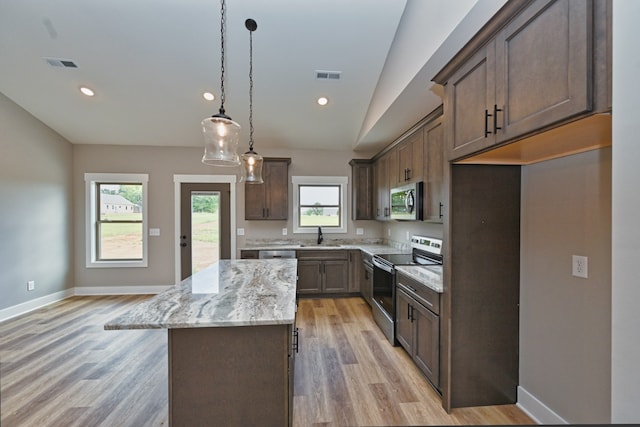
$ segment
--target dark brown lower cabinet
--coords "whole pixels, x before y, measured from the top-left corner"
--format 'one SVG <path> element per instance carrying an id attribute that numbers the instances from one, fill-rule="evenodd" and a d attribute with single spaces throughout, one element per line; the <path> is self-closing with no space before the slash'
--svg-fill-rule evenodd
<path id="1" fill-rule="evenodd" d="M 298 266 L 298 275 L 297 294 L 326 294 L 333 293 L 337 294 L 349 292 L 349 252 L 345 250 L 297 250 Z"/>
<path id="2" fill-rule="evenodd" d="M 292 325 L 267 325 L 259 326 L 168 329 L 169 361 L 169 425 L 173 427 L 209 425 L 242 426 L 257 425 L 292 426 L 293 379 L 296 339 L 292 338 L 296 327 Z"/>
<path id="3" fill-rule="evenodd" d="M 396 290 L 396 308 L 397 312 L 396 327 L 396 339 L 411 357 L 416 365 L 435 388 L 439 391 L 440 365 L 440 317 L 426 308 L 398 286 Z"/>

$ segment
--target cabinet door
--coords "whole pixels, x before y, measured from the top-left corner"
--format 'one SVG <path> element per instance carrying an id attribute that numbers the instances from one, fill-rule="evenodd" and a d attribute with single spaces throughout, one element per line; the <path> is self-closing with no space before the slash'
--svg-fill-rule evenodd
<path id="1" fill-rule="evenodd" d="M 425 221 L 442 223 L 445 198 L 444 187 L 444 167 L 449 165 L 444 158 L 444 138 L 443 125 L 441 120 L 437 120 L 437 122 L 425 129 L 424 147 L 425 157 L 424 164 L 426 165 L 424 171 L 424 188 L 423 209 Z"/>
<path id="2" fill-rule="evenodd" d="M 592 38 L 591 24 L 592 5 L 590 1 L 553 0 L 535 2 L 505 27 L 496 37 L 496 102 L 504 111 L 498 114 L 499 127 L 503 128 L 497 132 L 497 140 L 504 141 L 532 132 L 592 109 L 591 66 Z"/>
<path id="3" fill-rule="evenodd" d="M 298 276 L 297 291 L 298 294 L 313 293 L 320 293 L 322 290 L 322 261 L 306 260 L 298 260 L 297 272 Z"/>
<path id="4" fill-rule="evenodd" d="M 351 216 L 353 220 L 369 220 L 374 219 L 373 210 L 373 175 L 372 164 L 368 161 L 359 161 L 355 159 L 350 162 L 352 166 L 352 209 Z"/>
<path id="5" fill-rule="evenodd" d="M 376 202 L 377 200 L 376 209 L 376 220 L 386 220 L 390 214 L 389 209 L 389 198 L 388 165 L 388 157 L 384 156 L 377 160 L 375 165 L 376 179 L 376 195 L 377 193 Z"/>
<path id="6" fill-rule="evenodd" d="M 328 260 L 323 262 L 323 270 L 324 286 L 323 291 L 327 293 L 336 292 L 348 292 L 349 269 L 349 265 L 348 261 L 342 260 Z"/>
<path id="7" fill-rule="evenodd" d="M 259 255 L 259 251 L 257 250 L 241 250 L 241 259 L 258 259 Z"/>
<path id="8" fill-rule="evenodd" d="M 348 287 L 348 291 L 353 293 L 356 292 L 361 292 L 361 282 L 362 266 L 363 264 L 362 259 L 362 255 L 360 250 L 349 250 L 349 272 Z"/>
<path id="9" fill-rule="evenodd" d="M 398 159 L 399 164 L 398 179 L 397 179 L 399 183 L 405 183 L 418 182 L 423 179 L 423 150 L 424 140 L 423 129 L 418 129 L 408 140 L 398 147 Z"/>
<path id="10" fill-rule="evenodd" d="M 248 184 L 244 186 L 245 196 L 245 220 L 259 220 L 264 219 L 266 212 L 266 183 L 261 184 Z"/>
<path id="11" fill-rule="evenodd" d="M 390 189 L 398 186 L 404 183 L 404 180 L 400 180 L 401 174 L 399 170 L 400 166 L 399 161 L 398 149 L 394 148 L 386 154 L 388 164 L 387 171 L 388 169 L 387 178 L 388 182 L 387 187 Z"/>
<path id="12" fill-rule="evenodd" d="M 266 219 L 277 220 L 284 220 L 288 219 L 288 163 L 284 161 L 278 161 L 276 162 L 265 162 L 265 178 L 268 185 L 266 188 L 266 204 L 267 212 Z"/>
<path id="13" fill-rule="evenodd" d="M 487 110 L 495 104 L 494 74 L 495 70 L 495 43 L 491 42 L 483 47 L 452 75 L 445 87 L 445 96 L 449 111 L 447 119 L 448 127 L 448 160 L 456 159 L 483 149 L 491 145 L 495 142 L 493 131 L 493 123 L 487 115 L 494 113 Z"/>
<path id="14" fill-rule="evenodd" d="M 436 388 L 439 388 L 440 358 L 440 330 L 439 317 L 416 302 L 413 306 L 412 313 L 414 333 L 413 338 L 413 359 L 417 366 L 426 376 Z"/>
<path id="15" fill-rule="evenodd" d="M 412 321 L 410 317 L 412 300 L 405 292 L 398 288 L 396 288 L 396 338 L 402 347 L 407 351 L 409 355 L 412 355 L 413 349 L 412 343 L 413 343 Z"/>

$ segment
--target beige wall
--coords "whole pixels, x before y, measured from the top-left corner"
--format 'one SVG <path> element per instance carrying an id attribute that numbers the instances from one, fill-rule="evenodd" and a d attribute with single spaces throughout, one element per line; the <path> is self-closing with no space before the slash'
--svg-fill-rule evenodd
<path id="1" fill-rule="evenodd" d="M 0 310 L 9 307 L 66 290 L 73 286 L 72 257 L 72 145 L 3 95 L 0 94 L 0 262 Z M 31 280 L 35 280 L 35 291 L 28 292 L 26 283 Z"/>
<path id="2" fill-rule="evenodd" d="M 522 168 L 521 274 L 520 339 L 520 386 L 569 423 L 610 423 L 611 363 L 611 149 L 603 149 L 528 166 Z M 572 276 L 572 258 L 573 254 L 588 256 L 588 280 Z"/>
<path id="3" fill-rule="evenodd" d="M 162 286 L 175 284 L 174 174 L 197 174 L 226 175 L 240 173 L 238 168 L 216 168 L 201 164 L 202 148 L 183 148 L 74 145 L 73 175 L 75 204 L 74 210 L 75 226 L 75 286 L 80 287 Z M 149 173 L 148 198 L 148 227 L 160 229 L 160 236 L 149 236 L 148 268 L 85 268 L 85 257 L 86 237 L 84 219 L 85 212 L 84 173 Z M 289 175 L 331 175 L 348 176 L 351 183 L 351 169 L 347 162 L 355 157 L 364 157 L 349 151 L 341 152 L 294 150 L 261 150 L 260 154 L 271 157 L 292 157 Z M 236 227 L 244 228 L 245 236 L 235 236 L 238 248 L 243 248 L 246 239 L 306 239 L 315 238 L 315 234 L 293 234 L 292 220 L 284 221 L 244 221 L 244 184 L 237 184 Z M 364 227 L 364 237 L 381 237 L 381 225 L 374 221 L 353 221 L 348 217 L 348 235 L 325 235 L 326 240 L 333 238 L 355 238 L 355 227 Z M 288 230 L 287 236 L 282 236 L 282 230 L 285 226 Z M 291 198 L 291 184 L 288 193 Z M 291 202 L 289 208 L 291 218 Z"/>

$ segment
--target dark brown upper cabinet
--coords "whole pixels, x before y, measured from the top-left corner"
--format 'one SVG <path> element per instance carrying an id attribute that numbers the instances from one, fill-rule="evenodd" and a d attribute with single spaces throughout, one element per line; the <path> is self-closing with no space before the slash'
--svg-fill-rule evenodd
<path id="1" fill-rule="evenodd" d="M 288 167 L 291 161 L 291 158 L 264 158 L 263 169 L 263 184 L 249 184 L 245 185 L 245 220 L 286 220 L 288 217 Z"/>
<path id="2" fill-rule="evenodd" d="M 352 159 L 349 163 L 352 168 L 352 199 L 351 216 L 353 220 L 371 220 L 375 219 L 374 215 L 373 196 L 373 164 L 371 160 L 367 159 Z"/>
<path id="3" fill-rule="evenodd" d="M 433 80 L 445 86 L 445 112 L 448 140 L 447 158 L 452 161 L 486 150 L 491 147 L 528 136 L 607 108 L 609 104 L 607 96 L 608 72 L 595 64 L 609 64 L 610 49 L 606 48 L 608 36 L 606 21 L 610 8 L 606 0 L 538 0 L 526 2 L 508 2 L 487 25 Z"/>

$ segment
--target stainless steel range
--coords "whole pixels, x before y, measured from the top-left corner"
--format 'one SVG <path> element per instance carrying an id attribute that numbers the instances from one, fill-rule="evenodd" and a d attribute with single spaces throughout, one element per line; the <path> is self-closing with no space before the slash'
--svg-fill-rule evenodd
<path id="1" fill-rule="evenodd" d="M 442 240 L 436 238 L 414 235 L 411 239 L 412 254 L 394 254 L 374 255 L 372 259 L 373 265 L 373 298 L 372 311 L 374 319 L 388 340 L 395 346 L 395 319 L 396 313 L 395 304 L 396 272 L 395 265 L 442 265 Z"/>

